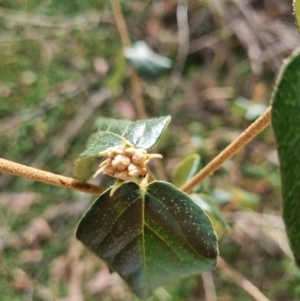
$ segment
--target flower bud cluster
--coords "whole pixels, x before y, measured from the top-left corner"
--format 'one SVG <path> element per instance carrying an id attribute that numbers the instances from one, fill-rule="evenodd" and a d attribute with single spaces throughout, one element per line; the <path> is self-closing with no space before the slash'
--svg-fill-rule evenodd
<path id="1" fill-rule="evenodd" d="M 98 170 L 93 177 L 93 178 L 97 177 L 100 173 L 104 173 L 108 175 L 125 181 L 137 176 L 145 176 L 148 172 L 148 167 L 147 165 L 150 159 L 155 158 L 162 158 L 162 156 L 158 154 L 147 154 L 147 151 L 142 149 L 136 149 L 129 141 L 124 141 L 124 144 L 119 146 L 113 147 L 108 150 L 104 152 L 99 153 L 100 156 L 105 156 L 109 158 L 101 163 Z"/>

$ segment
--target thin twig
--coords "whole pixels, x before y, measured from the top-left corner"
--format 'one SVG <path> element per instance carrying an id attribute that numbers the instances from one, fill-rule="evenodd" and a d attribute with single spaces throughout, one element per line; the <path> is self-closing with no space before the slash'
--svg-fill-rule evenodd
<path id="1" fill-rule="evenodd" d="M 101 194 L 105 189 L 101 187 L 90 184 L 86 182 L 63 176 L 52 173 L 34 168 L 30 167 L 20 164 L 1 158 L 0 159 L 0 172 L 9 174 L 29 179 L 51 185 L 65 188 L 75 190 L 92 194 L 97 195 Z"/>
<path id="2" fill-rule="evenodd" d="M 238 7 L 238 8 L 244 16 L 247 21 L 248 22 L 250 27 L 252 27 L 257 36 L 263 45 L 265 49 L 269 53 L 271 60 L 272 65 L 271 66 L 276 72 L 282 63 L 280 58 L 277 56 L 273 54 L 273 48 L 268 47 L 271 43 L 275 43 L 274 42 L 273 40 L 270 44 L 270 40 L 272 36 L 269 32 L 269 31 L 265 24 L 267 24 L 266 20 L 261 15 L 257 14 L 252 7 L 248 5 L 248 6 L 241 2 L 244 2 L 242 1 L 236 0 L 232 2 Z"/>
<path id="3" fill-rule="evenodd" d="M 269 125 L 271 120 L 271 107 L 270 107 L 252 124 L 236 139 L 208 164 L 201 170 L 192 178 L 185 184 L 179 189 L 187 193 L 191 192 L 193 188 L 197 186 L 201 182 L 216 171 L 219 167 L 234 155 L 244 146 Z"/>
<path id="4" fill-rule="evenodd" d="M 252 296 L 255 300 L 260 301 L 270 301 L 259 289 L 241 274 L 238 272 L 228 264 L 225 260 L 220 257 L 219 256 L 217 263 L 217 267 L 232 280 L 236 283 L 243 289 Z"/>
<path id="5" fill-rule="evenodd" d="M 127 27 L 122 11 L 119 1 L 120 0 L 111 0 L 111 4 L 113 9 L 113 11 L 115 18 L 116 23 L 120 36 L 122 42 L 123 48 L 129 47 L 131 44 L 129 35 Z M 138 75 L 135 70 L 134 71 L 131 67 L 131 74 L 130 78 L 132 89 L 134 96 L 135 108 L 136 106 L 137 114 L 139 119 L 143 119 L 147 118 L 147 116 L 145 110 L 144 101 L 142 97 L 142 88 L 139 79 Z"/>
<path id="6" fill-rule="evenodd" d="M 178 31 L 178 48 L 176 61 L 171 74 L 167 83 L 165 87 L 165 100 L 171 97 L 175 91 L 181 79 L 183 70 L 190 50 L 190 35 L 188 19 L 188 1 L 182 0 L 178 0 L 177 11 L 176 11 Z"/>
<path id="7" fill-rule="evenodd" d="M 201 274 L 204 288 L 206 301 L 217 301 L 217 296 L 215 288 L 214 281 L 212 274 L 210 271 L 208 271 Z"/>
<path id="8" fill-rule="evenodd" d="M 222 27 L 222 28 L 205 35 L 203 35 L 199 38 L 190 41 L 190 45 L 189 54 L 192 54 L 197 52 L 205 48 L 211 47 L 215 45 L 232 37 L 233 33 L 228 25 Z"/>

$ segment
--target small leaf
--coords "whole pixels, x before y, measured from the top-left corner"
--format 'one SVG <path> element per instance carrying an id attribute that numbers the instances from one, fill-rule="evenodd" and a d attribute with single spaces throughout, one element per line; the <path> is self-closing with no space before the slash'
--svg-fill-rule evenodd
<path id="1" fill-rule="evenodd" d="M 153 148 L 158 142 L 165 129 L 171 120 L 171 116 L 165 116 L 161 117 L 144 120 L 141 120 L 134 122 L 128 126 L 123 136 L 126 140 L 130 141 L 136 148 L 148 150 Z"/>
<path id="2" fill-rule="evenodd" d="M 139 74 L 153 78 L 157 78 L 166 71 L 170 69 L 172 65 L 171 60 L 156 53 L 152 51 L 144 41 L 137 41 L 133 46 L 124 49 L 124 54 L 126 58 L 132 66 L 136 69 Z"/>
<path id="3" fill-rule="evenodd" d="M 98 131 L 108 131 L 116 134 L 121 136 L 125 133 L 128 126 L 132 124 L 132 122 L 128 120 L 117 119 L 101 117 L 97 119 L 95 123 L 95 126 Z"/>
<path id="4" fill-rule="evenodd" d="M 287 232 L 295 258 L 296 262 L 300 267 L 300 175 L 300 86 L 300 48 L 298 48 L 285 62 L 281 70 L 272 98 L 272 124 L 275 136 L 279 158 L 282 187 L 283 207 L 283 218 L 285 222 Z"/>
<path id="5" fill-rule="evenodd" d="M 247 109 L 245 116 L 246 119 L 252 121 L 253 121 L 259 117 L 267 108 L 268 107 L 264 104 L 256 103 L 251 103 Z"/>
<path id="6" fill-rule="evenodd" d="M 221 205 L 221 204 L 225 204 L 232 201 L 233 195 L 229 192 L 222 189 L 215 188 L 212 193 L 212 197 L 214 198 L 215 203 Z"/>
<path id="7" fill-rule="evenodd" d="M 99 157 L 99 152 L 105 151 L 111 147 L 115 146 L 122 145 L 123 141 L 121 136 L 115 134 L 110 132 L 104 132 L 100 131 L 91 135 L 88 142 L 86 149 L 79 157 L 75 162 L 73 171 L 74 175 L 83 180 L 87 180 L 91 177 L 93 168 L 97 157 Z"/>
<path id="8" fill-rule="evenodd" d="M 107 262 L 110 267 L 120 275 L 140 298 L 147 298 L 156 287 L 163 286 L 191 275 L 195 275 L 214 268 L 218 253 L 216 236 L 209 219 L 201 209 L 185 194 L 169 183 L 156 181 L 143 188 L 132 182 L 126 182 L 110 197 L 110 188 L 100 196 L 86 213 L 80 222 L 76 234 L 77 238 L 81 241 L 101 258 Z"/>
<path id="9" fill-rule="evenodd" d="M 236 209 L 243 210 L 251 208 L 254 209 L 260 203 L 261 199 L 261 198 L 258 194 L 252 193 L 246 190 L 242 189 L 238 187 L 232 187 L 230 190 L 231 195 L 232 193 L 231 207 Z"/>
<path id="10" fill-rule="evenodd" d="M 154 147 L 158 142 L 165 129 L 170 121 L 170 116 L 164 116 L 162 117 L 132 122 L 125 120 L 118 120 L 110 118 L 98 118 L 96 122 L 96 128 L 100 130 L 90 136 L 86 149 L 75 162 L 73 171 L 75 176 L 83 180 L 87 180 L 91 177 L 95 159 L 99 157 L 99 153 L 109 150 L 109 148 L 124 144 L 122 138 L 124 138 L 133 144 L 136 148 L 148 150 Z"/>
<path id="11" fill-rule="evenodd" d="M 108 131 L 121 136 L 133 144 L 136 148 L 148 150 L 154 147 L 158 142 L 165 129 L 171 120 L 170 116 L 164 116 L 162 117 L 155 118 L 144 120 L 139 120 L 135 122 L 131 122 L 126 120 L 120 120 L 109 118 L 98 118 L 96 122 L 96 129 L 103 131 Z"/>
<path id="12" fill-rule="evenodd" d="M 228 230 L 230 228 L 227 222 L 223 217 L 218 207 L 214 202 L 212 198 L 208 195 L 200 194 L 191 194 L 191 197 L 194 202 L 203 210 L 208 213 L 216 219 L 222 226 L 225 230 Z"/>
<path id="13" fill-rule="evenodd" d="M 294 8 L 294 12 L 298 28 L 298 29 L 300 33 L 300 0 L 294 0 L 293 3 Z"/>
<path id="14" fill-rule="evenodd" d="M 175 166 L 174 170 L 172 174 L 172 182 L 175 186 L 179 187 L 186 183 L 186 182 L 196 174 L 200 167 L 201 160 L 199 154 L 194 153 L 187 156 Z"/>

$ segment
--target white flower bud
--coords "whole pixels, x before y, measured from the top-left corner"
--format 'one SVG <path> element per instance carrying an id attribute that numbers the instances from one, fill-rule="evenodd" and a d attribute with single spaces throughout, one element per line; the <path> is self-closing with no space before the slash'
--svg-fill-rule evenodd
<path id="1" fill-rule="evenodd" d="M 158 154 L 147 154 L 147 151 L 143 149 L 137 149 L 127 140 L 123 139 L 123 145 L 112 147 L 105 151 L 99 153 L 99 157 L 100 156 L 108 157 L 108 159 L 101 163 L 98 170 L 95 174 L 94 177 L 98 176 L 100 173 L 104 173 L 108 175 L 119 179 L 124 181 L 129 180 L 133 177 L 140 176 L 146 176 L 148 172 L 147 163 L 153 158 L 162 158 L 162 156 Z"/>
<path id="2" fill-rule="evenodd" d="M 128 174 L 130 177 L 135 177 L 140 175 L 140 171 L 138 170 L 131 170 L 133 171 L 129 171 Z"/>
<path id="3" fill-rule="evenodd" d="M 130 158 L 127 157 L 123 155 L 116 155 L 112 162 L 112 167 L 119 171 L 123 171 L 127 168 L 130 163 Z"/>
<path id="4" fill-rule="evenodd" d="M 136 151 L 137 150 L 133 147 L 128 147 L 130 148 L 125 148 L 124 151 L 124 155 L 125 155 L 130 158 L 131 158 Z"/>
<path id="5" fill-rule="evenodd" d="M 132 163 L 136 164 L 137 165 L 142 165 L 146 158 L 146 152 L 142 150 L 138 150 L 138 148 L 133 155 L 131 159 Z"/>
<path id="6" fill-rule="evenodd" d="M 128 166 L 128 174 L 132 177 L 140 175 L 140 167 L 132 163 Z"/>
<path id="7" fill-rule="evenodd" d="M 115 171 L 116 171 L 112 166 L 108 166 L 110 167 L 105 168 L 103 172 L 104 173 L 110 176 L 114 177 L 115 175 Z"/>
<path id="8" fill-rule="evenodd" d="M 123 155 L 124 151 L 124 149 L 121 145 L 121 147 L 117 147 L 112 149 L 109 151 L 111 153 L 109 154 L 111 158 L 113 158 L 117 156 L 118 155 Z"/>

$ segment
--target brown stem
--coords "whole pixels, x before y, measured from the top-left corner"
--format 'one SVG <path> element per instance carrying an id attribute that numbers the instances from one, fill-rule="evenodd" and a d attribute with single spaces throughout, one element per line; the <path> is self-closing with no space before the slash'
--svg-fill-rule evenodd
<path id="1" fill-rule="evenodd" d="M 134 96 L 135 108 L 136 106 L 137 114 L 139 119 L 146 119 L 147 117 L 144 104 L 144 101 L 142 97 L 142 89 L 137 72 L 133 69 L 131 67 L 131 75 L 130 79 L 133 92 Z"/>
<path id="2" fill-rule="evenodd" d="M 241 287 L 243 289 L 252 296 L 255 300 L 260 301 L 270 301 L 260 290 L 241 274 L 231 267 L 225 260 L 220 257 L 219 256 L 217 263 L 217 267 L 225 274 Z"/>
<path id="3" fill-rule="evenodd" d="M 211 272 L 209 271 L 205 272 L 204 271 L 201 275 L 203 283 L 205 293 L 205 297 L 206 301 L 217 301 L 217 296 L 215 288 L 214 280 Z"/>
<path id="4" fill-rule="evenodd" d="M 86 182 L 63 176 L 55 174 L 45 171 L 30 167 L 0 158 L 0 172 L 9 174 L 29 179 L 51 185 L 79 191 L 97 195 L 101 194 L 105 189 L 101 187 L 90 184 Z"/>
<path id="5" fill-rule="evenodd" d="M 209 176 L 221 166 L 225 162 L 234 155 L 244 146 L 250 141 L 259 133 L 269 125 L 271 120 L 271 106 L 252 124 L 236 139 L 208 164 L 201 170 L 192 178 L 185 184 L 179 189 L 187 193 L 191 192 L 193 188 L 197 186 L 201 182 Z"/>
<path id="6" fill-rule="evenodd" d="M 129 35 L 125 20 L 122 11 L 119 1 L 120 0 L 111 0 L 111 3 L 116 23 L 121 39 L 123 47 L 124 48 L 129 47 L 131 44 Z M 134 95 L 134 100 L 137 113 L 139 119 L 146 119 L 147 117 L 145 110 L 144 102 L 142 96 L 142 88 L 139 79 L 138 75 L 135 70 L 134 71 L 131 67 L 131 74 L 130 78 L 132 90 Z"/>

